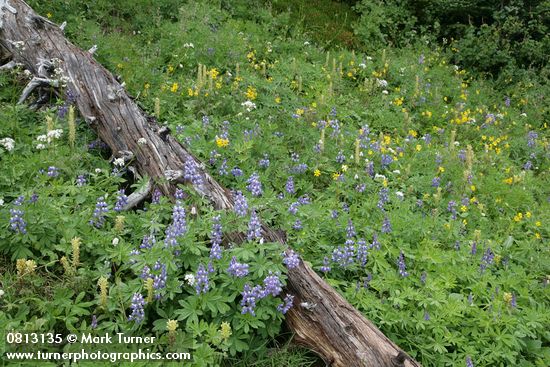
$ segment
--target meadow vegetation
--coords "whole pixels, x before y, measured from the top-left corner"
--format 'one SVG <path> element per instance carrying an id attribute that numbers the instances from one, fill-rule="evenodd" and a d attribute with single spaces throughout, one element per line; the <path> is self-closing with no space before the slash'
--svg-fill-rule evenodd
<path id="1" fill-rule="evenodd" d="M 306 7 L 309 2 L 259 1 L 105 1 L 86 2 L 57 0 L 49 2 L 29 1 L 36 11 L 57 23 L 67 21 L 66 36 L 85 50 L 97 44 L 96 60 L 119 76 L 141 107 L 171 129 L 177 138 L 204 163 L 206 170 L 239 197 L 235 212 L 215 212 L 204 198 L 183 185 L 175 202 L 157 192 L 138 210 L 121 211 L 128 194 L 146 182 L 131 180 L 126 167 L 110 160 L 111 153 L 75 111 L 70 89 L 52 107 L 35 112 L 16 104 L 27 77 L 20 71 L 0 73 L 0 330 L 73 332 L 112 333 L 158 337 L 151 350 L 191 352 L 195 366 L 304 366 L 316 364 L 315 356 L 288 343 L 291 335 L 283 327 L 284 314 L 293 301 L 284 291 L 285 273 L 295 259 L 283 256 L 281 244 L 263 242 L 257 229 L 258 220 L 287 232 L 288 245 L 393 341 L 425 366 L 546 366 L 550 356 L 550 261 L 548 244 L 550 219 L 548 108 L 544 40 L 537 35 L 509 39 L 508 47 L 477 51 L 471 46 L 492 45 L 479 39 L 494 36 L 497 22 L 465 30 L 452 41 L 442 30 L 420 29 L 441 13 L 405 13 L 407 1 L 357 2 L 354 10 L 343 3 L 319 2 L 338 16 L 343 28 L 323 29 L 328 13 Z M 238 247 L 224 241 L 224 232 L 246 232 L 249 240 Z M 402 19 L 401 23 L 375 24 L 371 19 Z M 517 44 L 539 43 L 531 55 Z M 494 54 L 509 51 L 498 66 Z M 384 18 L 382 12 L 397 11 L 393 18 Z M 0 353 L 7 348 L 2 337 Z"/>

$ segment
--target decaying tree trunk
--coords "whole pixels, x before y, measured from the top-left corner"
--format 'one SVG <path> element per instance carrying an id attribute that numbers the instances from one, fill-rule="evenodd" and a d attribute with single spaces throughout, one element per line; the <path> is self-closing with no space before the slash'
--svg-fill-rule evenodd
<path id="1" fill-rule="evenodd" d="M 199 161 L 169 134 L 169 129 L 160 126 L 137 106 L 112 74 L 93 59 L 93 50 L 84 51 L 71 44 L 63 35 L 63 28 L 38 15 L 23 0 L 0 0 L 0 44 L 11 56 L 5 63 L 5 69 L 19 64 L 31 71 L 34 77 L 25 89 L 21 102 L 37 88 L 67 85 L 76 95 L 76 104 L 82 116 L 112 150 L 114 155 L 132 163 L 139 174 L 152 178 L 165 195 L 173 195 L 176 183 L 186 183 L 208 199 L 216 209 L 230 210 L 234 207 L 231 193 L 216 182 L 204 169 Z M 301 261 L 299 266 L 289 271 L 287 291 L 295 296 L 293 308 L 287 313 L 286 321 L 291 331 L 295 333 L 295 341 L 312 349 L 331 365 L 345 367 L 368 366 L 420 366 L 387 338 L 370 322 L 324 281 L 306 264 Z M 284 242 L 283 236 L 278 232 L 263 226 L 265 240 Z M 198 179 L 190 180 L 185 169 L 193 161 Z M 146 193 L 136 193 L 135 199 L 143 198 Z"/>

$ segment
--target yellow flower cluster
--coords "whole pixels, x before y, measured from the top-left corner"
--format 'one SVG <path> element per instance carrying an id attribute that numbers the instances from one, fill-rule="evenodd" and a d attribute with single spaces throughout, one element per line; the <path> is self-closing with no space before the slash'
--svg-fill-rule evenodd
<path id="1" fill-rule="evenodd" d="M 18 276 L 21 276 L 29 274 L 33 274 L 36 268 L 36 264 L 34 260 L 18 259 L 16 262 L 16 267 Z"/>
<path id="2" fill-rule="evenodd" d="M 216 136 L 216 145 L 221 148 L 224 148 L 228 146 L 229 144 L 229 139 L 223 138 Z"/>

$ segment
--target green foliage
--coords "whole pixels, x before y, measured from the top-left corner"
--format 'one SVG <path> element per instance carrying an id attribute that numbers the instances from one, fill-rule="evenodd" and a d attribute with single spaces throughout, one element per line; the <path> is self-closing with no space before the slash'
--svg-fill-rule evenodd
<path id="1" fill-rule="evenodd" d="M 468 70 L 451 64 L 460 57 L 477 59 L 490 70 L 507 67 L 512 46 L 506 46 L 495 24 L 472 28 L 447 51 L 425 36 L 422 44 L 398 37 L 412 35 L 413 25 L 426 19 L 403 2 L 362 2 L 366 16 L 358 33 L 385 47 L 360 52 L 325 50 L 306 36 L 282 2 L 260 10 L 235 2 L 178 1 L 102 3 L 95 7 L 72 1 L 33 2 L 34 7 L 57 23 L 68 19 L 67 36 L 84 48 L 98 44 L 97 59 L 122 78 L 138 104 L 152 115 L 159 104 L 159 121 L 171 127 L 175 137 L 205 163 L 205 169 L 226 187 L 243 192 L 264 223 L 287 232 L 288 244 L 390 338 L 426 366 L 462 366 L 469 355 L 477 366 L 544 366 L 549 357 L 548 241 L 550 216 L 547 187 L 549 171 L 548 86 L 534 78 L 512 79 L 518 74 L 505 74 L 508 86 L 500 91 L 494 81 L 473 77 Z M 127 193 L 144 184 L 108 162 L 110 151 L 88 147 L 96 138 L 83 121 L 78 123 L 74 148 L 68 143 L 66 118 L 57 116 L 64 101 L 37 114 L 16 103 L 24 79 L 20 71 L 0 73 L 0 138 L 15 139 L 13 151 L 0 144 L 0 245 L 1 297 L 0 330 L 108 333 L 155 337 L 154 351 L 190 351 L 193 365 L 300 366 L 314 363 L 310 355 L 279 345 L 283 315 L 276 309 L 284 295 L 259 299 L 255 316 L 241 313 L 244 284 L 261 285 L 270 271 L 285 274 L 280 245 L 249 240 L 239 245 L 231 241 L 235 232 L 247 232 L 249 218 L 230 212 L 217 212 L 187 185 L 177 208 L 185 208 L 187 229 L 173 247 L 165 245 L 167 230 L 172 223 L 175 203 L 164 197 L 127 212 L 114 212 L 119 189 Z M 150 295 L 146 266 L 154 280 L 162 277 L 166 265 L 166 286 L 153 288 L 141 324 L 129 319 L 135 294 Z M 214 216 L 220 215 L 225 247 L 221 259 L 209 259 Z M 198 294 L 190 278 L 212 261 L 208 292 Z M 91 225 L 98 198 L 103 197 L 109 210 L 100 228 Z M 227 273 L 232 257 L 249 265 L 249 274 L 240 279 Z M 250 195 L 246 180 L 257 172 L 264 188 L 260 198 Z M 37 138 L 48 131 L 46 116 L 64 133 L 47 143 Z M 13 210 L 21 210 L 27 233 L 12 229 Z M 429 15 L 445 18 L 435 11 L 450 3 L 430 2 Z M 487 52 L 473 52 L 478 38 L 483 36 Z M 36 268 L 25 272 L 19 258 L 36 263 Z M 367 248 L 366 265 L 358 259 L 363 242 Z M 285 191 L 289 175 L 293 177 L 296 192 Z M 456 6 L 480 8 L 476 2 L 454 2 Z M 391 222 L 391 232 L 381 233 L 384 220 Z M 169 320 L 178 321 L 174 335 L 169 333 Z M 144 238 L 153 234 L 157 241 L 149 248 Z M 321 46 L 336 42 L 318 34 Z M 341 259 L 347 250 L 355 255 L 349 263 Z M 230 324 L 231 336 L 223 337 L 224 322 Z M 47 175 L 50 166 L 59 168 L 57 177 Z M 76 184 L 80 174 L 87 178 L 84 187 Z M 332 270 L 323 273 L 324 258 Z M 348 235 L 350 221 L 356 234 Z M 386 188 L 388 200 L 380 204 Z M 95 314 L 97 328 L 90 327 Z M 0 352 L 6 349 L 3 337 Z"/>

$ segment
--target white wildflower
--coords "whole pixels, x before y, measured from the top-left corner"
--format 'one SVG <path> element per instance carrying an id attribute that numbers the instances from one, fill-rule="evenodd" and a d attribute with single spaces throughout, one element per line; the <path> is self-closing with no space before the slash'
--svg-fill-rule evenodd
<path id="1" fill-rule="evenodd" d="M 98 174 L 102 172 L 102 169 L 100 168 L 96 168 L 95 170 L 95 174 L 96 173 Z"/>
<path id="2" fill-rule="evenodd" d="M 46 145 L 45 145 L 41 143 L 40 143 L 36 145 L 36 149 L 38 150 L 42 150 L 46 148 Z"/>
<path id="3" fill-rule="evenodd" d="M 0 298 L 4 296 L 5 292 L 1 289 L 0 290 Z"/>
<path id="4" fill-rule="evenodd" d="M 145 138 L 142 137 L 138 139 L 138 142 L 137 140 L 138 145 L 143 145 L 147 144 L 147 142 Z"/>
<path id="5" fill-rule="evenodd" d="M 4 199 L 2 198 L 0 198 L 0 206 L 3 206 L 4 204 Z"/>
<path id="6" fill-rule="evenodd" d="M 400 174 L 400 170 L 396 170 L 392 171 L 392 173 L 396 174 Z"/>
<path id="7" fill-rule="evenodd" d="M 11 151 L 14 149 L 14 145 L 15 141 L 11 138 L 7 137 L 6 138 L 0 139 L 0 145 L 4 147 L 7 151 Z"/>
<path id="8" fill-rule="evenodd" d="M 383 90 L 382 93 L 386 95 L 389 93 L 387 90 Z"/>
<path id="9" fill-rule="evenodd" d="M 376 79 L 379 87 L 383 88 L 387 88 L 388 84 L 388 82 L 387 81 L 383 79 L 378 79 L 378 78 Z"/>
<path id="10" fill-rule="evenodd" d="M 119 244 L 119 238 L 115 237 L 114 239 L 113 237 L 112 244 L 115 246 Z"/>
<path id="11" fill-rule="evenodd" d="M 367 68 L 366 67 L 366 64 L 364 63 L 360 63 L 358 66 L 363 69 Z"/>
<path id="12" fill-rule="evenodd" d="M 186 283 L 191 286 L 193 286 L 195 283 L 195 278 L 194 274 L 189 273 L 187 274 L 186 274 L 184 278 Z"/>
<path id="13" fill-rule="evenodd" d="M 403 200 L 404 198 L 404 196 L 403 192 L 399 191 L 398 192 L 397 190 L 396 195 L 400 200 Z"/>
<path id="14" fill-rule="evenodd" d="M 114 165 L 117 166 L 123 167 L 124 165 L 124 159 L 122 158 L 116 158 L 113 162 Z"/>
<path id="15" fill-rule="evenodd" d="M 387 178 L 383 175 L 379 174 L 375 174 L 374 180 L 375 178 L 375 180 L 382 179 L 380 180 L 384 180 Z"/>
<path id="16" fill-rule="evenodd" d="M 241 105 L 246 108 L 247 111 L 250 112 L 255 109 L 256 109 L 256 104 L 253 102 L 249 100 L 246 101 L 241 104 Z"/>

